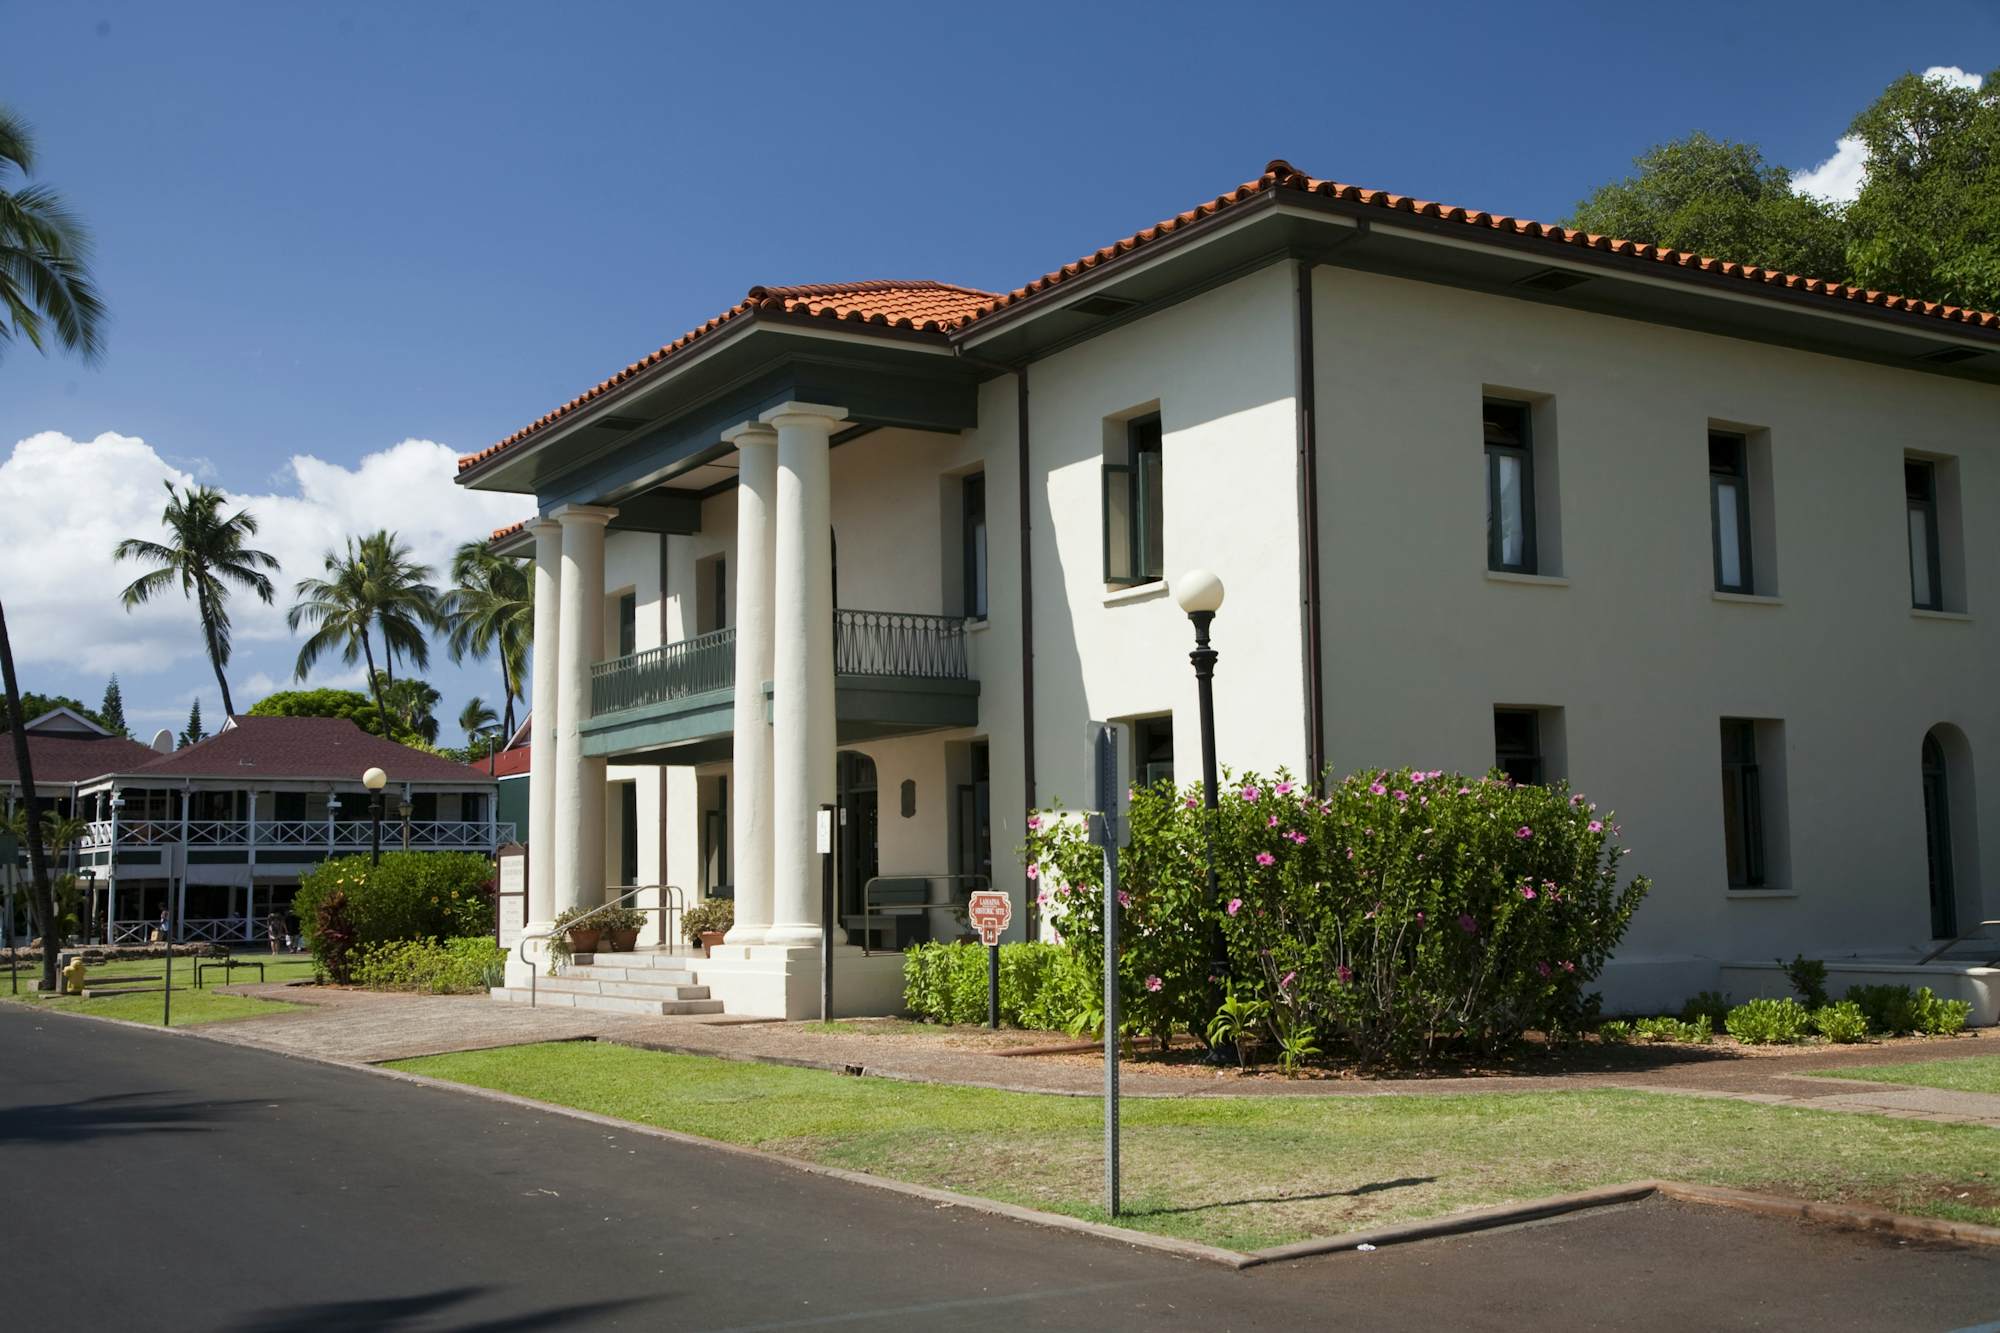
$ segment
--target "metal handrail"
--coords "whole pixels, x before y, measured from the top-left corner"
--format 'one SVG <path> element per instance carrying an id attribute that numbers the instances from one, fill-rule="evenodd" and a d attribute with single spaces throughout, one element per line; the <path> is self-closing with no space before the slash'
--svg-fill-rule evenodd
<path id="1" fill-rule="evenodd" d="M 1924 965 L 1940 957 L 1959 944 L 1975 937 L 1975 933 L 1990 927 L 2000 927 L 2000 919 L 1990 919 L 1979 922 L 1970 930 L 1963 932 L 1919 959 L 1917 965 Z M 2000 958 L 1990 959 L 1986 966 L 2000 966 Z"/>
<path id="2" fill-rule="evenodd" d="M 885 915 L 905 915 L 912 910 L 925 912 L 946 909 L 967 912 L 971 893 L 991 887 L 990 877 L 983 874 L 969 874 L 912 872 L 900 874 L 876 875 L 863 884 L 861 930 L 864 956 L 871 956 L 870 938 L 872 933 L 870 924 L 874 917 L 873 894 L 877 885 L 886 882 L 902 883 L 920 880 L 925 884 L 925 900 L 920 903 L 899 903 L 885 904 Z M 964 901 L 955 901 L 948 897 L 944 902 L 930 901 L 930 885 L 934 882 L 962 881 L 968 881 Z"/>
<path id="3" fill-rule="evenodd" d="M 678 886 L 667 884 L 626 887 L 618 897 L 600 905 L 565 923 L 560 929 L 524 936 L 517 943 L 515 951 L 518 960 L 525 965 L 530 964 L 524 949 L 531 940 L 545 941 L 561 936 L 599 914 L 624 905 L 630 899 L 645 892 L 658 892 L 669 900 L 665 903 L 633 908 L 641 912 L 656 911 L 661 913 L 661 937 L 669 952 L 673 952 L 671 922 L 675 916 L 685 916 L 684 891 Z M 530 1007 L 536 1007 L 538 990 L 539 966 L 530 965 L 531 996 Z"/>

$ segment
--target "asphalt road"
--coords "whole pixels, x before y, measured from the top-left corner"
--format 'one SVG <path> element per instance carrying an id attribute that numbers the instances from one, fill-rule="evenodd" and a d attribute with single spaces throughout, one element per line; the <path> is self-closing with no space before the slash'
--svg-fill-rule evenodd
<path id="1" fill-rule="evenodd" d="M 0 1238 L 4 1324 L 19 1329 L 269 1330 L 366 1329 L 1266 1329 L 2000 1329 L 2000 1253 L 1895 1242 L 1691 1205 L 1652 1202 L 1476 1237 L 1330 1256 L 1238 1273 L 574 1121 L 263 1052 L 0 1006 L 0 1182 L 9 1204 Z"/>

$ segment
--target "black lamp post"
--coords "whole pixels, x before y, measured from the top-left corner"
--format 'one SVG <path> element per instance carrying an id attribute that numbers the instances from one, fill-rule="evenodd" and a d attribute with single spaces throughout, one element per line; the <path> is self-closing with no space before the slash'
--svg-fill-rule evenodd
<path id="1" fill-rule="evenodd" d="M 371 840 L 371 864 L 379 865 L 381 845 L 381 828 L 383 812 L 383 801 L 382 792 L 387 780 L 387 774 L 379 767 L 370 767 L 363 775 L 363 783 L 370 794 Z"/>
<path id="2" fill-rule="evenodd" d="M 1209 630 L 1225 596 L 1222 581 L 1210 571 L 1197 569 L 1184 573 L 1174 586 L 1174 597 L 1193 623 L 1196 645 L 1190 656 L 1197 680 L 1200 725 L 1203 795 L 1208 825 L 1207 889 L 1209 901 L 1219 909 L 1220 899 L 1213 850 L 1213 834 L 1219 798 L 1212 681 L 1218 654 L 1210 645 Z M 1209 943 L 1211 955 L 1210 970 L 1218 1007 L 1228 988 L 1229 964 L 1227 944 L 1218 918 L 1213 924 Z"/>

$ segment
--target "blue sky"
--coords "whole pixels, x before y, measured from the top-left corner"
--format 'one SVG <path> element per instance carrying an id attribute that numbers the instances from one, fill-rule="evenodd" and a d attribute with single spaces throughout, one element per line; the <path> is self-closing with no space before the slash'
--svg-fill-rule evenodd
<path id="1" fill-rule="evenodd" d="M 1514 4 L 1108 5 L 277 5 L 6 4 L 10 66 L 0 97 L 39 128 L 43 171 L 97 230 L 97 275 L 115 317 L 101 368 L 14 349 L 0 365 L 0 489 L 61 480 L 98 503 L 50 515 L 62 560 L 19 538 L 0 544 L 0 579 L 28 686 L 98 699 L 107 669 L 120 671 L 130 711 L 150 725 L 183 717 L 191 693 L 218 707 L 187 612 L 130 618 L 100 605 L 130 573 L 108 566 L 108 541 L 156 505 L 161 468 L 225 487 L 284 528 L 287 584 L 344 525 L 404 524 L 428 550 L 508 509 L 423 493 L 419 476 L 449 477 L 448 454 L 479 448 L 737 300 L 751 283 L 925 276 L 1003 289 L 1253 176 L 1276 154 L 1317 175 L 1550 220 L 1652 143 L 1694 130 L 1759 142 L 1776 162 L 1807 169 L 1830 157 L 1845 123 L 1897 74 L 1943 64 L 1983 73 L 2000 63 L 2000 4 L 1938 0 L 1923 5 L 1818 3 L 1683 4 L 1664 9 Z M 288 675 L 293 649 L 271 617 L 248 613 L 235 669 L 239 707 Z M 490 670 L 440 670 L 449 719 L 469 691 L 493 695 Z"/>

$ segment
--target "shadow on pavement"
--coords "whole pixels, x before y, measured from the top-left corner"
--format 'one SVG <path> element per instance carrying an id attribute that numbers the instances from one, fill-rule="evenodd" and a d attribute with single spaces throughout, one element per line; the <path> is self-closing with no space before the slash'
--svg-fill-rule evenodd
<path id="1" fill-rule="evenodd" d="M 0 1107 L 0 1144 L 19 1143 L 59 1144 L 151 1133 L 204 1133 L 218 1127 L 236 1108 L 269 1103 L 252 1099 L 229 1101 L 157 1101 L 159 1092 L 113 1094 L 71 1102 Z"/>
<path id="2" fill-rule="evenodd" d="M 223 1333 L 312 1333 L 319 1330 L 342 1329 L 391 1330 L 413 1326 L 435 1327 L 434 1316 L 493 1289 L 463 1286 L 410 1296 L 313 1303 L 255 1313 L 221 1328 Z M 634 1298 L 552 1306 L 474 1322 L 455 1322 L 450 1326 L 464 1333 L 513 1333 L 517 1330 L 552 1328 L 591 1320 L 647 1302 Z"/>

